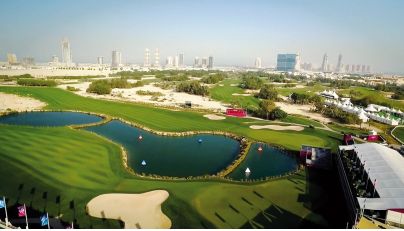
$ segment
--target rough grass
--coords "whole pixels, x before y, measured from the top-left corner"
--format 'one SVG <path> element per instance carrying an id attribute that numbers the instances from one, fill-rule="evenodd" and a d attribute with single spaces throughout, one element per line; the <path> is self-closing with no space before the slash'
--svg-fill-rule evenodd
<path id="1" fill-rule="evenodd" d="M 403 144 L 404 142 L 404 127 L 398 127 L 393 131 L 393 135 L 397 137 Z"/>

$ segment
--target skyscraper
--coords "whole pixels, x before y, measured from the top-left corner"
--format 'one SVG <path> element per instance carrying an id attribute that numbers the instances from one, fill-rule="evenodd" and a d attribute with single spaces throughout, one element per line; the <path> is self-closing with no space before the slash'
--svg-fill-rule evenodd
<path id="1" fill-rule="evenodd" d="M 150 51 L 147 47 L 145 50 L 144 57 L 144 67 L 149 67 L 150 65 Z"/>
<path id="2" fill-rule="evenodd" d="M 336 68 L 336 72 L 341 72 L 342 70 L 342 65 L 341 67 L 342 63 L 342 54 L 339 54 L 338 59 L 338 60 Z"/>
<path id="3" fill-rule="evenodd" d="M 155 55 L 154 53 L 155 57 L 154 55 L 155 58 L 154 63 L 154 67 L 159 67 L 160 65 L 160 59 L 159 50 L 157 47 L 155 50 Z"/>
<path id="4" fill-rule="evenodd" d="M 113 51 L 112 52 L 112 62 L 111 67 L 116 68 L 120 66 L 121 66 L 122 62 L 122 56 L 121 52 L 115 50 Z"/>
<path id="5" fill-rule="evenodd" d="M 100 56 L 98 57 L 97 58 L 97 64 L 101 65 L 104 64 L 104 57 Z"/>
<path id="6" fill-rule="evenodd" d="M 208 58 L 207 57 L 203 57 L 202 60 L 201 66 L 202 68 L 206 68 L 208 64 Z"/>
<path id="7" fill-rule="evenodd" d="M 361 68 L 361 72 L 364 73 L 366 72 L 366 65 L 362 65 Z"/>
<path id="8" fill-rule="evenodd" d="M 59 59 L 58 56 L 54 55 L 52 57 L 52 63 L 56 64 L 59 63 Z"/>
<path id="9" fill-rule="evenodd" d="M 73 65 L 72 64 L 72 56 L 70 44 L 69 40 L 66 38 L 65 37 L 62 41 L 62 62 L 67 66 Z"/>
<path id="10" fill-rule="evenodd" d="M 17 64 L 17 59 L 16 54 L 12 53 L 8 53 L 7 56 L 8 63 L 11 65 L 16 64 Z"/>
<path id="11" fill-rule="evenodd" d="M 184 55 L 185 54 L 181 53 L 179 55 L 179 65 L 180 67 L 184 67 L 185 66 L 184 59 Z"/>
<path id="12" fill-rule="evenodd" d="M 261 62 L 261 58 L 259 57 L 258 56 L 255 60 L 255 68 L 260 69 L 262 66 Z"/>
<path id="13" fill-rule="evenodd" d="M 300 68 L 300 55 L 298 54 L 278 54 L 277 59 L 277 63 L 276 70 L 278 71 L 291 72 L 298 71 Z"/>
<path id="14" fill-rule="evenodd" d="M 176 68 L 178 68 L 179 64 L 179 56 L 174 56 L 173 62 L 173 66 Z"/>
<path id="15" fill-rule="evenodd" d="M 200 67 L 201 64 L 200 59 L 199 57 L 195 57 L 194 60 L 194 67 Z"/>
<path id="16" fill-rule="evenodd" d="M 173 65 L 173 60 L 172 56 L 168 56 L 166 59 L 166 67 L 172 67 Z"/>
<path id="17" fill-rule="evenodd" d="M 35 64 L 35 59 L 32 57 L 23 57 L 21 60 L 21 64 L 25 66 L 34 66 Z"/>
<path id="18" fill-rule="evenodd" d="M 213 68 L 213 63 L 214 59 L 213 56 L 209 56 L 208 61 L 208 68 L 211 69 Z"/>
<path id="19" fill-rule="evenodd" d="M 326 52 L 323 57 L 323 59 L 322 64 L 321 71 L 325 72 L 330 71 L 326 68 L 328 68 L 328 56 Z"/>

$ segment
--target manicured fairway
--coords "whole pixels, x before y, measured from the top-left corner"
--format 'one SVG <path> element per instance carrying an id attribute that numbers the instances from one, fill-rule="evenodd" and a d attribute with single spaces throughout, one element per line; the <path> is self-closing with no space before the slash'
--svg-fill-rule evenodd
<path id="1" fill-rule="evenodd" d="M 398 127 L 394 129 L 393 134 L 394 135 L 403 143 L 404 143 L 404 127 Z"/>
<path id="2" fill-rule="evenodd" d="M 263 141 L 272 144 L 279 145 L 291 150 L 299 150 L 302 144 L 310 144 L 320 146 L 328 146 L 336 148 L 339 141 L 340 137 L 334 133 L 317 129 L 315 130 L 307 128 L 301 132 L 294 132 L 266 130 L 256 130 L 250 129 L 248 124 L 242 123 L 253 120 L 228 117 L 224 120 L 220 121 L 213 121 L 203 117 L 203 114 L 195 112 L 176 111 L 158 108 L 142 104 L 114 102 L 81 97 L 69 92 L 56 88 L 28 87 L 0 87 L 0 91 L 34 97 L 49 104 L 46 109 L 64 110 L 62 109 L 76 110 L 107 114 L 140 124 L 152 129 L 163 131 L 225 131 L 235 133 L 242 136 L 246 136 L 256 140 Z"/>
<path id="3" fill-rule="evenodd" d="M 35 209 L 49 211 L 51 216 L 62 214 L 62 220 L 69 222 L 75 217 L 77 224 L 84 228 L 117 228 L 120 224 L 116 221 L 91 218 L 85 215 L 84 205 L 92 198 L 100 194 L 118 192 L 138 193 L 156 189 L 166 189 L 170 194 L 168 201 L 163 204 L 163 210 L 173 222 L 173 228 L 236 227 L 252 222 L 259 227 L 253 220 L 258 217 L 261 209 L 277 207 L 282 214 L 273 215 L 279 218 L 273 223 L 266 223 L 264 227 L 299 227 L 307 222 L 306 218 L 310 217 L 310 224 L 316 225 L 324 224 L 324 219 L 331 222 L 333 218 L 315 214 L 313 204 L 321 207 L 330 204 L 324 197 L 326 181 L 319 183 L 311 181 L 304 172 L 277 180 L 251 185 L 221 182 L 216 180 L 194 181 L 161 181 L 137 178 L 123 170 L 119 147 L 103 138 L 82 130 L 75 130 L 65 127 L 46 128 L 0 125 L 0 160 L 2 164 L 0 170 L 0 192 L 10 199 L 9 204 L 22 203 L 32 204 Z M 47 109 L 62 110 L 76 110 L 107 114 L 140 124 L 150 128 L 162 131 L 219 130 L 282 146 L 291 150 L 299 150 L 301 144 L 309 144 L 336 148 L 339 142 L 340 135 L 325 130 L 308 128 L 300 132 L 261 130 L 249 129 L 251 119 L 227 118 L 221 121 L 214 121 L 204 118 L 202 113 L 168 110 L 140 104 L 115 102 L 85 98 L 57 88 L 13 87 L 0 87 L 0 91 L 34 97 L 47 103 Z M 266 199 L 259 202 L 251 198 L 251 191 L 258 191 Z M 229 206 L 229 201 L 234 208 L 244 209 L 243 215 L 234 214 L 234 209 Z M 225 222 L 218 218 L 215 212 L 225 217 Z M 302 199 L 310 197 L 310 204 Z M 55 201 L 60 195 L 60 205 Z M 309 196 L 307 189 L 311 188 Z"/>
<path id="4" fill-rule="evenodd" d="M 323 193 L 322 185 L 305 179 L 304 172 L 278 180 L 252 185 L 245 185 L 215 181 L 156 181 L 138 178 L 128 174 L 122 167 L 119 147 L 103 138 L 97 136 L 83 130 L 75 130 L 65 127 L 53 127 L 53 128 L 0 125 L 0 160 L 2 164 L 0 170 L 1 183 L 0 192 L 8 198 L 10 206 L 16 203 L 25 203 L 29 206 L 41 211 L 47 210 L 52 217 L 61 214 L 61 219 L 68 222 L 76 219 L 75 224 L 83 228 L 119 228 L 120 224 L 116 221 L 91 218 L 85 214 L 85 204 L 92 198 L 100 194 L 117 192 L 130 193 L 137 193 L 157 189 L 166 189 L 170 194 L 168 201 L 163 204 L 163 210 L 172 221 L 174 228 L 232 227 L 236 228 L 253 220 L 262 210 L 275 205 L 283 214 L 275 214 L 274 226 L 281 225 L 292 228 L 302 226 L 304 217 L 309 217 L 313 212 L 312 208 L 299 198 L 308 197 L 306 187 L 316 187 L 317 194 L 309 194 L 311 199 L 317 206 L 328 204 L 322 199 Z M 323 224 L 325 217 L 317 215 L 314 224 Z M 229 204 L 242 211 L 242 216 L 234 213 Z M 217 219 L 216 212 L 225 218 L 227 222 Z M 258 191 L 263 198 L 257 197 L 253 191 Z M 59 196 L 61 203 L 56 203 Z M 270 222 L 266 227 L 272 227 Z"/>

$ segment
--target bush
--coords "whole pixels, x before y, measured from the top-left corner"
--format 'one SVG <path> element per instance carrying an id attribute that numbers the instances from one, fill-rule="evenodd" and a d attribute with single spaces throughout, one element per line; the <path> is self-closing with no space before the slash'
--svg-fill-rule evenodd
<path id="1" fill-rule="evenodd" d="M 284 111 L 282 110 L 278 107 L 274 108 L 269 114 L 269 118 L 273 120 L 286 118 L 288 114 Z"/>
<path id="2" fill-rule="evenodd" d="M 65 88 L 69 91 L 79 91 L 79 89 L 71 86 L 67 86 L 67 88 Z"/>
<path id="3" fill-rule="evenodd" d="M 340 122 L 346 124 L 359 124 L 362 122 L 356 114 L 353 114 L 346 112 L 335 106 L 330 106 L 326 107 L 322 106 L 317 106 L 316 109 L 316 111 L 321 113 L 327 116 L 328 117 L 336 119 Z"/>
<path id="4" fill-rule="evenodd" d="M 248 89 L 259 89 L 261 88 L 263 84 L 263 80 L 256 76 L 245 76 L 242 78 L 241 85 L 240 83 L 241 88 Z"/>
<path id="5" fill-rule="evenodd" d="M 216 73 L 218 74 L 210 75 L 208 76 L 203 78 L 201 81 L 204 83 L 210 84 L 214 84 L 219 82 L 223 80 L 224 79 L 226 75 L 223 73 Z"/>
<path id="6" fill-rule="evenodd" d="M 164 95 L 160 92 L 147 91 L 141 90 L 139 90 L 135 93 L 139 95 L 143 95 L 158 96 L 162 96 Z"/>
<path id="7" fill-rule="evenodd" d="M 168 81 L 185 81 L 190 79 L 187 76 L 183 75 L 175 75 L 177 76 L 164 77 L 160 78 L 163 80 Z"/>
<path id="8" fill-rule="evenodd" d="M 269 85 L 264 85 L 260 90 L 260 91 L 257 95 L 257 97 L 263 99 L 276 100 L 278 95 L 278 93 L 276 89 L 273 86 Z"/>
<path id="9" fill-rule="evenodd" d="M 204 96 L 208 94 L 208 90 L 206 86 L 201 86 L 199 82 L 197 81 L 190 81 L 188 82 L 182 82 L 177 85 L 176 90 L 179 92 L 184 92 L 196 95 L 200 95 Z"/>
<path id="10" fill-rule="evenodd" d="M 93 93 L 101 95 L 104 94 L 110 94 L 110 93 L 112 89 L 110 84 L 109 81 L 105 80 L 98 80 L 92 82 L 89 87 L 86 91 L 90 93 Z"/>
<path id="11" fill-rule="evenodd" d="M 17 82 L 18 85 L 29 86 L 44 86 L 53 87 L 57 85 L 56 81 L 52 80 L 36 79 L 18 79 Z"/>

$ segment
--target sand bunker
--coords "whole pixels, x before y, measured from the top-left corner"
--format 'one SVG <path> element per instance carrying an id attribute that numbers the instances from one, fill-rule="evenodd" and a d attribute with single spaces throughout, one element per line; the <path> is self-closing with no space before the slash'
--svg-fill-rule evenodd
<path id="1" fill-rule="evenodd" d="M 234 93 L 231 95 L 236 96 L 251 96 L 251 94 L 249 93 L 242 94 L 238 93 Z"/>
<path id="2" fill-rule="evenodd" d="M 300 126 L 290 126 L 272 125 L 251 125 L 250 128 L 253 129 L 263 129 L 280 130 L 287 130 L 300 131 L 304 130 L 304 127 Z"/>
<path id="3" fill-rule="evenodd" d="M 224 116 L 220 116 L 213 114 L 207 114 L 202 116 L 204 116 L 204 117 L 209 119 L 212 120 L 224 120 L 225 118 Z"/>
<path id="4" fill-rule="evenodd" d="M 126 194 L 120 193 L 102 194 L 92 199 L 87 205 L 87 210 L 88 214 L 94 217 L 110 219 L 115 219 L 123 221 L 126 229 L 141 228 L 151 229 L 162 228 L 167 229 L 171 227 L 171 221 L 161 210 L 161 205 L 169 196 L 168 192 L 164 190 L 157 190 L 139 194 Z"/>
<path id="5" fill-rule="evenodd" d="M 302 115 L 321 122 L 323 123 L 327 123 L 332 121 L 331 119 L 326 117 L 319 113 L 311 112 L 310 109 L 314 107 L 310 105 L 291 104 L 282 102 L 275 102 L 276 106 L 280 107 L 283 110 L 289 114 L 293 114 Z"/>
<path id="6" fill-rule="evenodd" d="M 46 105 L 45 103 L 35 99 L 27 97 L 18 96 L 18 95 L 9 94 L 1 93 L 0 91 L 0 112 L 4 112 L 8 110 L 19 111 L 25 111 L 29 110 L 40 109 Z"/>

